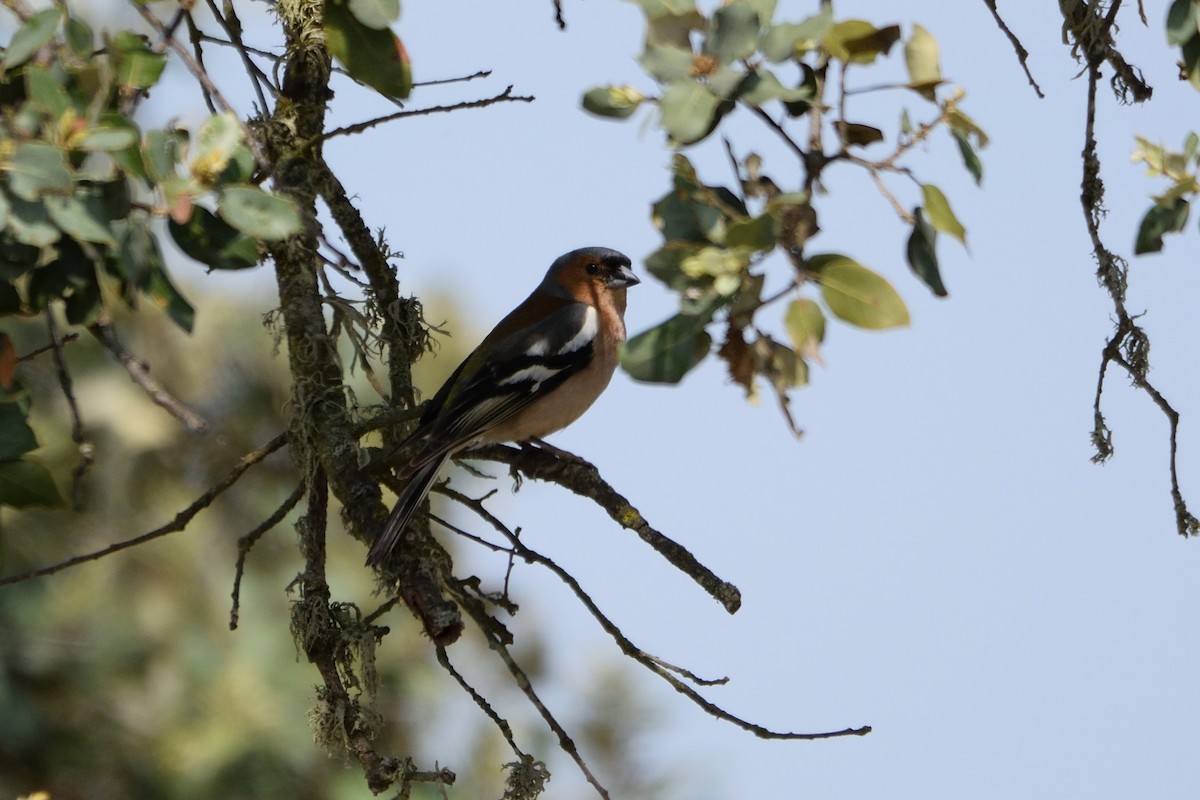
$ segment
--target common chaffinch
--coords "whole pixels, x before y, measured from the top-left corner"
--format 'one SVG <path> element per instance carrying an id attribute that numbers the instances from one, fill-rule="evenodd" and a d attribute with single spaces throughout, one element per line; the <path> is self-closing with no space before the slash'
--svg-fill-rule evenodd
<path id="1" fill-rule="evenodd" d="M 610 248 L 590 247 L 572 251 L 556 259 L 535 291 L 497 324 L 440 388 L 425 410 L 414 432 L 399 447 L 412 450 L 412 457 L 398 473 L 409 478 L 386 523 L 369 550 L 367 565 L 377 565 L 387 560 L 446 461 L 461 450 L 488 443 L 540 439 L 571 424 L 589 408 L 608 385 L 618 363 L 620 346 L 625 341 L 626 288 L 640 283 L 627 256 Z"/>

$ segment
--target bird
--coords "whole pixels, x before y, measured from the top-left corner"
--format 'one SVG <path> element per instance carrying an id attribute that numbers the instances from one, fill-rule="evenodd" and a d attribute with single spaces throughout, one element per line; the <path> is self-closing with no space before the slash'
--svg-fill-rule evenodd
<path id="1" fill-rule="evenodd" d="M 490 443 L 537 441 L 569 425 L 587 411 L 608 385 L 618 363 L 625 336 L 626 288 L 640 283 L 626 254 L 604 247 L 586 247 L 570 251 L 554 260 L 537 288 L 496 326 L 455 370 L 432 398 L 411 435 L 397 449 L 413 453 L 396 474 L 408 478 L 385 525 L 376 536 L 365 561 L 369 567 L 386 563 L 447 460 L 463 450 Z"/>

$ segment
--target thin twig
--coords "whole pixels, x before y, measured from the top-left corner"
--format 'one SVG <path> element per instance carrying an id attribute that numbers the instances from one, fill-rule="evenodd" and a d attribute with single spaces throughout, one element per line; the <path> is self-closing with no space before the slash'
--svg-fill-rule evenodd
<path id="1" fill-rule="evenodd" d="M 207 71 L 204 64 L 202 43 L 199 30 L 190 12 L 185 13 L 181 10 L 186 19 L 189 33 L 189 39 L 193 48 L 193 57 L 200 70 Z M 201 91 L 204 102 L 210 114 L 217 115 L 217 110 L 212 95 L 202 83 Z"/>
<path id="2" fill-rule="evenodd" d="M 1100 222 L 1104 212 L 1104 187 L 1101 179 L 1096 130 L 1097 87 L 1101 76 L 1100 65 L 1113 62 L 1108 36 L 1121 0 L 1114 0 L 1094 41 L 1099 42 L 1087 55 L 1088 86 L 1085 122 L 1085 145 L 1082 153 L 1083 171 L 1080 200 L 1097 267 L 1097 277 L 1112 299 L 1115 316 L 1115 330 L 1103 348 L 1093 405 L 1094 425 L 1091 439 L 1096 452 L 1092 461 L 1102 462 L 1113 454 L 1112 435 L 1102 412 L 1102 399 L 1109 363 L 1115 363 L 1126 371 L 1135 387 L 1143 390 L 1167 417 L 1169 428 L 1169 474 L 1178 534 L 1191 537 L 1200 533 L 1200 521 L 1188 509 L 1178 480 L 1178 431 L 1180 415 L 1167 400 L 1147 379 L 1149 339 L 1125 306 L 1128 264 L 1105 246 L 1100 234 Z"/>
<path id="3" fill-rule="evenodd" d="M 243 456 L 239 464 L 222 479 L 175 516 L 169 523 L 146 533 L 114 544 L 96 551 L 71 558 L 56 564 L 0 579 L 0 586 L 13 584 L 53 574 L 87 562 L 94 561 L 122 550 L 137 546 L 169 534 L 184 530 L 197 514 L 212 504 L 215 499 L 233 486 L 247 470 L 283 446 L 288 440 L 288 434 L 280 434 L 258 449 Z"/>
<path id="4" fill-rule="evenodd" d="M 244 44 L 240 45 L 228 39 L 224 39 L 201 32 L 201 39 L 206 43 L 242 50 L 250 54 L 271 60 L 274 64 L 285 60 L 285 57 L 272 52 Z"/>
<path id="5" fill-rule="evenodd" d="M 778 732 L 740 718 L 711 702 L 675 676 L 679 675 L 700 685 L 723 685 L 728 679 L 701 679 L 689 671 L 666 662 L 650 654 L 633 644 L 615 623 L 601 611 L 593 599 L 581 586 L 576 578 L 550 558 L 528 547 L 511 531 L 479 502 L 451 490 L 443 489 L 446 494 L 465 506 L 509 540 L 515 557 L 547 568 L 566 584 L 609 636 L 613 639 L 622 653 L 653 672 L 712 716 L 736 725 L 764 739 L 821 739 L 852 735 L 864 735 L 872 729 L 868 726 L 831 732 L 811 733 Z"/>
<path id="6" fill-rule="evenodd" d="M 56 345 L 53 343 L 36 348 L 17 358 L 18 363 L 31 360 L 39 355 L 56 349 Z M 72 332 L 61 336 L 58 341 L 59 346 L 68 344 L 76 341 L 79 337 L 78 333 Z"/>
<path id="7" fill-rule="evenodd" d="M 305 484 L 300 481 L 293 491 L 268 518 L 238 540 L 238 555 L 235 567 L 235 574 L 232 592 L 232 603 L 229 626 L 231 630 L 236 630 L 239 622 L 240 590 L 246 559 L 250 551 L 261 537 L 280 523 L 304 496 Z"/>
<path id="8" fill-rule="evenodd" d="M 801 159 L 802 163 L 807 163 L 808 154 L 790 135 L 785 128 L 763 109 L 757 106 L 750 106 L 749 108 L 752 113 L 761 120 L 778 135 L 785 145 L 790 149 Z"/>
<path id="9" fill-rule="evenodd" d="M 481 710 L 491 719 L 516 755 L 522 759 L 525 755 L 516 742 L 510 725 L 504 718 L 500 716 L 486 699 L 466 681 L 450 662 L 445 647 L 438 645 L 435 649 L 437 661 L 472 699 Z"/>
<path id="10" fill-rule="evenodd" d="M 469 82 L 473 80 L 486 78 L 491 76 L 493 70 L 488 69 L 477 71 L 468 75 L 439 79 L 433 79 L 425 81 L 414 81 L 413 87 L 425 87 L 458 83 Z"/>
<path id="11" fill-rule="evenodd" d="M 606 481 L 595 467 L 580 460 L 564 460 L 535 448 L 518 449 L 502 445 L 489 445 L 468 452 L 462 457 L 487 459 L 504 463 L 534 479 L 556 483 L 578 495 L 591 499 L 622 527 L 633 531 L 678 569 L 691 578 L 732 614 L 741 607 L 741 595 L 736 586 L 720 579 L 683 546 L 653 528 L 635 507 Z"/>
<path id="12" fill-rule="evenodd" d="M 1180 487 L 1177 467 L 1179 414 L 1161 393 L 1118 352 L 1109 355 L 1110 360 L 1122 367 L 1129 375 L 1135 386 L 1146 392 L 1167 418 L 1169 426 L 1169 472 L 1174 510 L 1176 516 L 1177 530 L 1182 537 L 1195 536 L 1200 533 L 1200 521 L 1189 512 Z"/>
<path id="13" fill-rule="evenodd" d="M 23 0 L 3 0 L 2 4 L 8 9 L 22 22 L 26 22 L 32 17 L 35 12 L 31 6 Z"/>
<path id="14" fill-rule="evenodd" d="M 446 106 L 435 106 L 418 109 L 404 110 L 363 122 L 334 129 L 323 134 L 321 140 L 326 140 L 339 136 L 361 133 L 375 126 L 406 117 L 412 117 L 477 108 L 481 108 L 504 102 L 534 102 L 534 96 L 512 95 L 513 86 L 509 85 L 503 92 L 491 97 L 462 102 Z"/>
<path id="15" fill-rule="evenodd" d="M 205 0 L 212 14 L 240 55 L 247 74 L 251 81 L 259 103 L 259 107 L 262 113 L 266 114 L 269 106 L 261 84 L 266 83 L 275 97 L 279 94 L 271 83 L 268 77 L 254 62 L 242 38 L 242 27 L 231 0 L 226 0 L 223 13 L 217 6 L 214 0 Z"/>
<path id="16" fill-rule="evenodd" d="M 181 422 L 192 432 L 201 433 L 207 430 L 208 422 L 194 410 L 172 395 L 151 375 L 147 366 L 127 351 L 118 339 L 110 321 L 105 319 L 90 326 L 89 330 L 119 361 L 135 383 L 141 387 L 153 402 L 161 407 Z"/>
<path id="17" fill-rule="evenodd" d="M 269 171 L 271 166 L 253 132 L 212 81 L 202 66 L 198 64 L 186 48 L 173 37 L 169 38 L 169 45 L 176 53 L 187 69 L 200 84 L 203 90 L 208 93 L 223 110 L 232 112 L 243 134 L 260 170 Z M 168 32 L 162 21 L 143 3 L 134 3 L 135 9 L 156 31 L 165 36 Z"/>
<path id="18" fill-rule="evenodd" d="M 45 311 L 45 315 L 57 377 L 71 416 L 72 426 L 71 437 L 77 448 L 80 459 L 72 471 L 71 501 L 73 510 L 80 511 L 83 507 L 83 477 L 94 461 L 94 445 L 85 434 L 79 408 L 73 390 L 73 382 L 66 365 L 62 349 L 64 342 L 57 329 L 52 310 L 48 307 Z"/>
<path id="19" fill-rule="evenodd" d="M 1044 99 L 1045 96 L 1033 76 L 1027 62 L 1029 54 L 1018 38 L 1007 25 L 999 13 L 996 4 L 996 0 L 984 0 L 985 5 L 989 8 L 999 28 L 1007 37 L 1012 45 L 1021 66 L 1030 84 L 1040 99 Z"/>
<path id="20" fill-rule="evenodd" d="M 489 634 L 494 622 L 484 609 L 479 599 L 466 592 L 460 592 L 458 596 L 461 605 L 477 624 L 491 650 L 499 657 L 520 689 L 558 739 L 559 746 L 576 764 L 585 778 L 604 800 L 611 800 L 608 791 L 598 780 L 587 765 L 574 742 L 565 729 L 537 694 L 529 676 L 514 659 L 506 644 L 496 634 Z"/>

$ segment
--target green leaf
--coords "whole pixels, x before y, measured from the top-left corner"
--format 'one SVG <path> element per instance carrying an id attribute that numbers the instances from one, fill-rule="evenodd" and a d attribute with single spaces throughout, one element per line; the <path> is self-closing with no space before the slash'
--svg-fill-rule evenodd
<path id="1" fill-rule="evenodd" d="M 168 220 L 168 229 L 175 242 L 186 255 L 215 269 L 242 269 L 256 266 L 259 260 L 257 243 L 254 238 L 239 232 L 202 206 L 195 206 L 187 223 L 182 225 L 172 220 Z"/>
<path id="2" fill-rule="evenodd" d="M 80 18 L 72 16 L 68 18 L 64 27 L 65 38 L 68 45 L 76 55 L 84 59 L 91 59 L 94 55 L 94 34 L 92 28 Z"/>
<path id="3" fill-rule="evenodd" d="M 821 11 L 814 15 L 805 19 L 790 32 L 795 38 L 793 48 L 792 59 L 798 59 L 802 54 L 814 49 L 819 46 L 825 36 L 835 24 L 831 4 L 823 3 Z"/>
<path id="4" fill-rule="evenodd" d="M 278 241 L 300 232 L 303 226 L 301 219 L 293 202 L 284 197 L 269 194 L 256 186 L 231 186 L 220 191 L 218 205 L 221 216 L 228 224 L 247 235 L 263 241 Z"/>
<path id="5" fill-rule="evenodd" d="M 349 10 L 358 21 L 368 28 L 382 30 L 387 28 L 398 19 L 400 12 L 400 5 L 399 0 L 347 0 L 347 6 Z"/>
<path id="6" fill-rule="evenodd" d="M 82 273 L 83 281 L 82 285 L 73 285 L 71 290 L 64 298 L 64 308 L 67 321 L 73 325 L 90 325 L 96 322 L 99 317 L 102 307 L 99 284 L 94 270 L 89 265 L 89 269 Z"/>
<path id="7" fill-rule="evenodd" d="M 95 126 L 87 129 L 77 138 L 72 139 L 73 148 L 87 152 L 115 152 L 125 150 L 139 144 L 139 131 L 122 115 L 108 115 Z"/>
<path id="8" fill-rule="evenodd" d="M 0 65 L 0 69 L 5 71 L 25 63 L 44 46 L 52 40 L 57 30 L 61 12 L 56 8 L 41 11 L 35 14 L 13 34 Z"/>
<path id="9" fill-rule="evenodd" d="M 38 248 L 48 247 L 61 237 L 60 231 L 50 220 L 44 204 L 39 202 L 32 202 L 14 197 L 11 200 L 11 214 L 8 220 L 8 229 L 16 240 L 23 244 Z"/>
<path id="10" fill-rule="evenodd" d="M 731 66 L 722 65 L 706 77 L 705 81 L 710 91 L 719 98 L 723 100 L 731 98 L 737 93 L 748 78 L 748 74 L 740 68 Z M 718 118 L 723 112 L 718 109 Z"/>
<path id="11" fill-rule="evenodd" d="M 866 146 L 884 140 L 884 135 L 882 130 L 869 125 L 845 122 L 840 120 L 836 122 L 836 129 L 847 145 L 858 146 Z"/>
<path id="12" fill-rule="evenodd" d="M 769 27 L 763 36 L 760 48 L 765 58 L 772 63 L 781 63 L 792 59 L 797 53 L 797 45 L 803 36 L 802 25 L 791 23 L 781 23 Z"/>
<path id="13" fill-rule="evenodd" d="M 755 11 L 758 16 L 758 20 L 763 24 L 769 24 L 774 16 L 778 4 L 776 0 L 741 0 Z"/>
<path id="14" fill-rule="evenodd" d="M 154 52 L 149 46 L 144 38 L 129 31 L 122 31 L 110 40 L 108 47 L 110 54 L 115 55 L 116 67 L 115 73 L 118 84 L 128 89 L 149 89 L 157 83 L 166 65 L 165 55 Z"/>
<path id="15" fill-rule="evenodd" d="M 763 37 L 759 48 L 768 61 L 776 63 L 794 59 L 816 46 L 833 25 L 832 11 L 827 7 L 819 13 L 798 24 L 790 23 L 782 23 L 769 27 Z"/>
<path id="16" fill-rule="evenodd" d="M 973 177 L 977 185 L 981 184 L 982 176 L 982 163 L 970 142 L 967 133 L 953 129 L 952 134 L 958 146 L 965 167 Z"/>
<path id="17" fill-rule="evenodd" d="M 1200 90 L 1200 33 L 1188 39 L 1182 47 L 1181 51 L 1184 67 L 1183 71 L 1194 88 Z"/>
<path id="18" fill-rule="evenodd" d="M 734 0 L 717 9 L 712 15 L 708 32 L 705 42 L 705 51 L 722 64 L 731 64 L 749 57 L 756 49 L 760 26 L 758 13 L 747 3 L 740 0 Z"/>
<path id="19" fill-rule="evenodd" d="M 823 254 L 809 258 L 806 265 L 820 285 L 823 298 L 834 315 L 851 324 L 864 328 L 877 330 L 909 325 L 909 315 L 903 300 L 885 278 L 842 254 Z"/>
<path id="20" fill-rule="evenodd" d="M 832 58 L 848 63 L 870 64 L 874 62 L 880 53 L 886 53 L 899 37 L 899 27 L 894 25 L 880 30 L 868 21 L 853 19 L 833 24 L 821 37 L 821 43 Z"/>
<path id="21" fill-rule="evenodd" d="M 251 181 L 255 174 L 257 165 L 253 154 L 245 144 L 234 149 L 222 173 L 216 178 L 215 186 L 224 187 L 233 184 L 243 184 Z"/>
<path id="22" fill-rule="evenodd" d="M 807 298 L 799 298 L 790 303 L 784 317 L 785 326 L 796 352 L 807 357 L 817 357 L 819 346 L 824 340 L 825 336 L 826 321 L 824 313 L 816 302 Z"/>
<path id="23" fill-rule="evenodd" d="M 243 144 L 245 136 L 238 118 L 233 112 L 227 111 L 212 116 L 202 125 L 195 135 L 192 147 L 193 155 L 190 166 L 190 172 L 202 185 L 211 186 L 226 168 L 236 149 Z"/>
<path id="24" fill-rule="evenodd" d="M 100 204 L 98 196 L 90 202 L 82 201 L 74 196 L 49 196 L 45 201 L 47 211 L 50 218 L 61 230 L 77 240 L 114 246 L 116 242 Z"/>
<path id="25" fill-rule="evenodd" d="M 24 508 L 32 506 L 60 507 L 64 504 L 50 472 L 45 466 L 38 462 L 27 459 L 0 462 L 0 505 L 16 508 Z"/>
<path id="26" fill-rule="evenodd" d="M 27 420 L 28 408 L 21 408 L 24 404 L 5 396 L 0 396 L 0 461 L 11 461 L 39 446 L 35 435 Z"/>
<path id="27" fill-rule="evenodd" d="M 73 180 L 62 152 L 52 145 L 40 142 L 23 142 L 17 146 L 6 167 L 9 177 L 9 189 L 19 198 L 30 201 L 38 200 L 47 193 L 63 193 L 72 189 Z"/>
<path id="28" fill-rule="evenodd" d="M 406 51 L 396 34 L 389 29 L 379 30 L 368 27 L 358 20 L 345 5 L 334 0 L 326 0 L 324 22 L 327 47 L 352 78 L 373 88 L 385 96 L 395 99 L 403 99 L 409 95 L 412 85 L 411 67 Z"/>
<path id="29" fill-rule="evenodd" d="M 147 296 L 157 305 L 165 311 L 171 320 L 188 333 L 192 331 L 194 323 L 194 309 L 171 282 L 167 273 L 160 265 L 150 276 L 145 289 Z"/>
<path id="30" fill-rule="evenodd" d="M 695 0 L 632 0 L 636 5 L 640 6 L 646 17 L 651 18 L 666 15 L 683 15 L 689 13 L 694 13 L 696 9 Z"/>
<path id="31" fill-rule="evenodd" d="M 163 271 L 165 267 L 156 237 L 150 232 L 144 221 L 139 220 L 131 222 L 122 233 L 118 249 L 115 255 L 110 257 L 110 264 L 125 284 L 125 301 L 131 303 L 135 291 L 146 287 L 155 273 Z"/>
<path id="32" fill-rule="evenodd" d="M 1163 235 L 1182 231 L 1186 224 L 1190 213 L 1190 202 L 1178 196 L 1170 206 L 1156 204 L 1149 209 L 1142 219 L 1135 241 L 1135 254 L 1140 255 L 1147 253 L 1161 251 L 1163 246 Z"/>
<path id="33" fill-rule="evenodd" d="M 30 65 L 24 69 L 27 96 L 34 105 L 55 119 L 59 119 L 69 110 L 74 109 L 71 99 L 63 87 L 62 76 L 47 68 L 35 65 Z"/>
<path id="34" fill-rule="evenodd" d="M 749 266 L 749 254 L 745 250 L 716 247 L 705 247 L 680 262 L 679 268 L 684 274 L 693 279 L 708 278 L 737 278 L 733 281 L 724 281 L 726 291 L 719 291 L 723 295 L 732 294 L 741 284 L 741 275 Z"/>
<path id="35" fill-rule="evenodd" d="M 776 220 L 772 214 L 768 213 L 753 219 L 740 220 L 730 223 L 727 229 L 725 240 L 725 244 L 730 247 L 738 247 L 760 252 L 768 252 L 775 247 L 777 235 L 777 225 Z"/>
<path id="36" fill-rule="evenodd" d="M 645 259 L 644 264 L 647 271 L 675 291 L 683 292 L 692 287 L 695 282 L 682 271 L 682 263 L 700 251 L 701 245 L 693 242 L 681 241 L 670 241 Z"/>
<path id="37" fill-rule="evenodd" d="M 0 278 L 13 282 L 35 268 L 41 259 L 43 249 L 18 242 L 10 233 L 6 235 L 0 233 L 0 241 L 4 242 L 0 249 Z"/>
<path id="38" fill-rule="evenodd" d="M 806 103 L 812 100 L 815 88 L 804 83 L 794 89 L 786 89 L 774 74 L 760 66 L 747 77 L 739 93 L 737 99 L 751 106 L 759 106 L 773 100 L 780 100 L 786 103 Z"/>
<path id="39" fill-rule="evenodd" d="M 954 214 L 945 196 L 939 188 L 932 184 L 924 184 L 922 187 L 925 211 L 928 215 L 929 223 L 937 230 L 952 236 L 965 246 L 965 239 L 966 231 Z"/>
<path id="40" fill-rule="evenodd" d="M 691 33 L 704 28 L 705 18 L 692 7 L 690 11 L 679 13 L 647 14 L 646 23 L 646 45 L 667 45 L 687 50 L 691 49 Z"/>
<path id="41" fill-rule="evenodd" d="M 14 286 L 6 279 L 0 278 L 0 316 L 19 313 L 22 304 L 20 295 Z"/>
<path id="42" fill-rule="evenodd" d="M 694 65 L 694 56 L 691 50 L 668 44 L 648 44 L 638 61 L 642 68 L 660 83 L 665 84 L 690 76 Z"/>
<path id="43" fill-rule="evenodd" d="M 147 175 L 155 184 L 177 176 L 177 166 L 187 142 L 187 134 L 179 130 L 162 129 L 149 131 L 146 135 L 142 147 L 142 159 Z"/>
<path id="44" fill-rule="evenodd" d="M 906 256 L 911 269 L 933 292 L 936 296 L 945 297 L 948 293 L 942 281 L 936 251 L 936 231 L 925 219 L 920 207 L 914 209 L 914 225 L 906 246 Z"/>
<path id="45" fill-rule="evenodd" d="M 582 107 L 589 112 L 598 116 L 619 119 L 625 119 L 632 115 L 645 98 L 641 93 L 629 86 L 606 86 L 592 89 L 583 96 Z"/>
<path id="46" fill-rule="evenodd" d="M 693 80 L 684 79 L 668 85 L 660 101 L 662 116 L 662 125 L 673 140 L 681 144 L 690 144 L 700 141 L 711 132 L 720 100 L 705 86 Z"/>
<path id="47" fill-rule="evenodd" d="M 655 203 L 652 209 L 652 221 L 662 232 L 664 239 L 668 242 L 678 241 L 705 242 L 721 240 L 724 233 L 724 217 L 720 210 L 707 203 L 693 199 L 691 193 L 676 190 L 665 196 Z"/>
<path id="48" fill-rule="evenodd" d="M 940 69 L 938 42 L 929 31 L 919 24 L 914 24 L 912 34 L 905 46 L 905 59 L 910 81 L 909 86 L 927 99 L 934 100 L 936 86 L 943 81 Z"/>
<path id="49" fill-rule="evenodd" d="M 635 336 L 626 344 L 621 360 L 622 366 L 629 375 L 636 380 L 657 383 L 677 383 L 710 352 L 712 341 L 704 328 L 710 319 L 704 316 L 678 314 L 659 325 Z"/>
<path id="50" fill-rule="evenodd" d="M 849 60 L 854 63 L 872 63 L 878 55 L 887 55 L 894 44 L 900 39 L 901 33 L 898 25 L 890 25 L 883 28 L 874 29 L 866 34 L 847 37 L 843 40 L 842 45 L 851 56 Z"/>
<path id="51" fill-rule="evenodd" d="M 1166 24 L 1167 42 L 1173 46 L 1181 46 L 1199 31 L 1198 20 L 1200 10 L 1194 0 L 1174 0 L 1167 13 Z"/>
<path id="52" fill-rule="evenodd" d="M 754 351 L 760 363 L 760 368 L 764 376 L 768 378 L 775 389 L 782 396 L 789 389 L 801 387 L 808 383 L 808 365 L 790 348 L 764 335 L 754 342 Z"/>

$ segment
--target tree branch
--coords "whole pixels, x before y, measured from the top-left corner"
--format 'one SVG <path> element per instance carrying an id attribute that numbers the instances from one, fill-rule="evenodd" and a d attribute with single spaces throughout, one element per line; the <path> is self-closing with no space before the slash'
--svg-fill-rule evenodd
<path id="1" fill-rule="evenodd" d="M 470 509 L 509 541 L 515 558 L 544 566 L 566 584 L 624 654 L 667 682 L 671 686 L 713 717 L 733 724 L 763 739 L 796 739 L 811 740 L 856 735 L 867 735 L 872 727 L 848 728 L 838 731 L 814 733 L 779 732 L 738 717 L 708 700 L 678 678 L 677 675 L 701 685 L 720 685 L 728 682 L 727 678 L 703 680 L 687 670 L 668 663 L 650 654 L 633 644 L 613 621 L 605 615 L 573 576 L 551 559 L 528 547 L 511 531 L 485 509 L 480 501 L 474 501 L 452 490 L 442 490 L 450 496 Z"/>
<path id="2" fill-rule="evenodd" d="M 79 461 L 72 471 L 71 505 L 73 510 L 79 512 L 83 507 L 83 477 L 94 461 L 95 446 L 85 435 L 80 411 L 73 390 L 73 383 L 67 368 L 63 351 L 64 339 L 60 336 L 51 308 L 47 307 L 44 312 L 51 343 L 51 348 L 57 376 L 71 416 L 71 436 L 79 454 Z"/>
<path id="3" fill-rule="evenodd" d="M 235 567 L 235 574 L 232 592 L 232 603 L 229 626 L 231 630 L 237 630 L 239 619 L 241 581 L 244 573 L 245 561 L 250 551 L 260 538 L 279 524 L 304 496 L 306 485 L 300 481 L 293 491 L 268 518 L 238 540 L 238 555 Z"/>
<path id="4" fill-rule="evenodd" d="M 446 106 L 441 105 L 418 109 L 404 110 L 363 122 L 335 129 L 324 134 L 322 138 L 327 140 L 339 136 L 362 133 L 375 126 L 403 118 L 450 112 L 467 109 L 482 108 L 505 102 L 532 102 L 536 99 L 532 96 L 512 95 L 513 86 L 509 85 L 504 91 L 491 97 L 462 102 Z"/>
<path id="5" fill-rule="evenodd" d="M 989 8 L 998 27 L 1007 37 L 1012 45 L 1021 66 L 1030 84 L 1040 99 L 1044 99 L 1045 96 L 1030 71 L 1027 61 L 1029 54 L 1018 38 L 1007 25 L 998 12 L 996 0 L 984 0 L 985 5 Z"/>
<path id="6" fill-rule="evenodd" d="M 1116 320 L 1114 331 L 1103 348 L 1093 406 L 1094 423 L 1092 441 L 1096 451 L 1093 461 L 1102 462 L 1113 454 L 1112 435 L 1102 412 L 1102 397 L 1110 363 L 1115 363 L 1127 372 L 1134 386 L 1147 394 L 1167 418 L 1169 427 L 1169 472 L 1173 504 L 1178 534 L 1191 537 L 1200 533 L 1200 521 L 1188 510 L 1178 479 L 1178 440 L 1179 414 L 1167 400 L 1148 380 L 1150 343 L 1148 337 L 1129 312 L 1125 303 L 1128 278 L 1128 263 L 1105 246 L 1100 233 L 1100 222 L 1104 214 L 1104 185 L 1101 178 L 1098 145 L 1095 135 L 1097 91 L 1103 62 L 1113 63 L 1114 50 L 1110 33 L 1121 0 L 1114 0 L 1102 22 L 1085 40 L 1082 33 L 1083 23 L 1076 21 L 1072 29 L 1077 47 L 1090 43 L 1086 53 L 1088 82 L 1080 202 L 1097 266 L 1097 279 L 1110 295 Z"/>
<path id="7" fill-rule="evenodd" d="M 280 434 L 258 449 L 243 456 L 239 464 L 223 479 L 204 493 L 167 524 L 139 536 L 119 542 L 97 551 L 74 557 L 50 566 L 37 569 L 21 574 L 0 579 L 0 586 L 19 583 L 28 580 L 53 574 L 77 565 L 98 559 L 172 533 L 182 531 L 198 513 L 208 507 L 219 496 L 234 485 L 247 470 L 287 443 L 287 434 Z"/>
<path id="8" fill-rule="evenodd" d="M 168 392 L 150 373 L 147 365 L 133 357 L 120 342 L 110 321 L 105 318 L 87 328 L 91 334 L 113 354 L 126 370 L 132 380 L 142 388 L 152 401 L 184 424 L 187 429 L 194 433 L 201 433 L 207 431 L 208 422 L 195 411 Z"/>
<path id="9" fill-rule="evenodd" d="M 670 563 L 691 578 L 732 614 L 741 607 L 741 595 L 736 586 L 720 579 L 699 561 L 683 546 L 653 528 L 630 502 L 605 481 L 595 467 L 585 462 L 564 460 L 543 451 L 531 448 L 519 449 L 503 445 L 489 445 L 467 452 L 463 458 L 482 458 L 503 463 L 533 479 L 556 483 L 578 495 L 589 498 L 607 512 L 611 518 L 624 528 L 634 531 Z"/>

